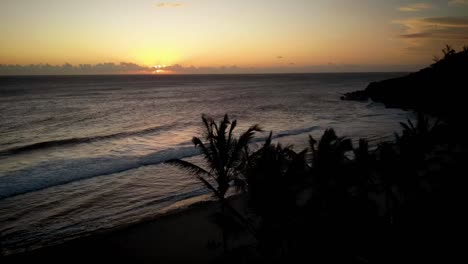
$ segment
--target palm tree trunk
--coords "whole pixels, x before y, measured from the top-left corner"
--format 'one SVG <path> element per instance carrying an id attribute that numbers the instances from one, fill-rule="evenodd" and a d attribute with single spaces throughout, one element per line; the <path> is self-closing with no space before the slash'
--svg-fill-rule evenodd
<path id="1" fill-rule="evenodd" d="M 222 219 L 222 233 L 223 247 L 224 253 L 227 253 L 228 251 L 228 237 L 226 227 L 227 223 L 226 218 L 227 216 L 225 210 L 225 205 L 222 201 L 221 205 Z"/>
<path id="2" fill-rule="evenodd" d="M 257 232 L 255 228 L 252 224 L 251 222 L 250 222 L 241 214 L 229 204 L 227 199 L 219 195 L 217 195 L 222 206 L 222 210 L 224 210 L 224 208 L 231 212 L 237 219 L 241 221 L 241 223 L 245 226 L 247 230 L 253 237 L 257 239 Z"/>
<path id="3" fill-rule="evenodd" d="M 386 193 L 386 198 L 385 196 L 386 204 L 387 216 L 388 222 L 389 224 L 393 224 L 393 217 L 391 195 L 391 188 L 387 186 L 385 193 Z"/>

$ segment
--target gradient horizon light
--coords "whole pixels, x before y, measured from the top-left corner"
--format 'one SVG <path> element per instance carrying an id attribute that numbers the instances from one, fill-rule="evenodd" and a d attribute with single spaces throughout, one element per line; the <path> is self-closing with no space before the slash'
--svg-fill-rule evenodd
<path id="1" fill-rule="evenodd" d="M 78 1 L 60 0 L 1 0 L 0 5 L 0 65 L 10 65 L 49 64 L 53 65 L 114 63 L 127 62 L 146 67 L 161 65 L 177 65 L 207 69 L 226 67 L 246 69 L 253 72 L 286 69 L 299 72 L 309 69 L 326 69 L 339 64 L 344 71 L 349 71 L 354 66 L 370 67 L 374 65 L 389 70 L 430 63 L 432 58 L 446 43 L 458 48 L 468 43 L 468 1 L 404 1 L 290 0 L 235 0 L 180 0 L 176 1 L 85 0 Z"/>

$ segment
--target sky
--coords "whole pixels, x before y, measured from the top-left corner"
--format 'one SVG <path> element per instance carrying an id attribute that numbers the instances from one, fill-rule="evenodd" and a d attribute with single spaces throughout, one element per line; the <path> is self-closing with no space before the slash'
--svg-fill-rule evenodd
<path id="1" fill-rule="evenodd" d="M 238 73 L 317 72 L 391 71 L 412 71 L 430 64 L 446 43 L 457 49 L 468 43 L 468 0 L 411 1 L 393 0 L 168 0 L 0 0 L 0 74 L 89 74 L 112 73 Z"/>

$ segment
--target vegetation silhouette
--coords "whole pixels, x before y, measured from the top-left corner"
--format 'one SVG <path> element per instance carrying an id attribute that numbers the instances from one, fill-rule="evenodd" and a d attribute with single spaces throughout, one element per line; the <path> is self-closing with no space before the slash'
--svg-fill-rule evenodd
<path id="1" fill-rule="evenodd" d="M 454 195 L 450 193 L 452 180 L 459 185 L 459 179 L 447 178 L 445 174 L 453 175 L 453 168 L 460 169 L 463 159 L 455 159 L 446 135 L 450 133 L 450 128 L 443 122 L 419 112 L 415 123 L 410 120 L 401 124 L 402 132 L 395 135 L 395 140 L 372 146 L 364 139 L 360 139 L 355 147 L 349 138 L 339 137 L 333 129 L 327 129 L 318 140 L 309 135 L 309 147 L 297 153 L 292 145 L 285 146 L 272 142 L 273 132 L 269 134 L 264 143 L 253 148 L 248 146 L 256 131 L 261 131 L 257 126 L 253 126 L 237 138 L 232 135 L 237 121 L 230 122 L 227 115 L 217 124 L 206 116 L 202 117 L 206 131 L 203 140 L 194 137 L 193 142 L 201 150 L 210 169 L 206 170 L 196 165 L 180 160 L 168 161 L 193 173 L 209 188 L 227 211 L 249 232 L 253 234 L 256 240 L 255 253 L 246 253 L 233 248 L 228 256 L 232 262 L 238 257 L 249 262 L 264 261 L 299 261 L 305 257 L 321 262 L 332 262 L 341 261 L 363 263 L 377 263 L 401 261 L 406 259 L 419 260 L 429 260 L 435 257 L 441 257 L 441 243 L 434 237 L 439 232 L 432 232 L 433 238 L 421 230 L 432 225 L 448 224 L 445 216 L 455 216 Z M 240 214 L 229 205 L 226 193 L 231 186 L 243 189 L 247 198 L 250 216 Z M 223 243 L 227 246 L 228 238 L 225 234 Z M 423 250 L 434 249 L 423 256 Z M 441 156 L 448 159 L 448 164 L 444 162 Z"/>
<path id="2" fill-rule="evenodd" d="M 273 261 L 280 259 L 285 253 L 287 249 L 288 231 L 294 217 L 297 213 L 297 207 L 296 202 L 298 193 L 303 187 L 304 181 L 307 177 L 306 149 L 298 153 L 294 152 L 291 145 L 283 147 L 281 144 L 272 144 L 272 131 L 269 135 L 262 147 L 250 155 L 248 161 L 245 174 L 247 179 L 247 190 L 249 206 L 257 217 L 258 227 L 259 232 L 258 236 L 259 248 L 263 255 L 268 257 L 268 260 Z"/>
<path id="3" fill-rule="evenodd" d="M 227 113 L 218 125 L 212 118 L 203 115 L 202 120 L 205 128 L 203 140 L 197 137 L 193 137 L 192 141 L 195 146 L 201 150 L 204 159 L 209 169 L 207 170 L 197 165 L 183 160 L 177 159 L 170 160 L 165 163 L 177 166 L 191 173 L 199 179 L 214 195 L 220 201 L 221 207 L 221 216 L 218 221 L 222 228 L 223 232 L 223 246 L 226 253 L 227 251 L 227 232 L 228 224 L 232 223 L 228 217 L 226 210 L 229 210 L 230 214 L 249 226 L 249 224 L 240 213 L 239 213 L 231 206 L 226 198 L 226 194 L 232 184 L 238 188 L 242 188 L 244 184 L 244 179 L 242 173 L 242 167 L 245 166 L 246 156 L 248 152 L 248 145 L 256 131 L 262 131 L 257 124 L 249 128 L 237 138 L 233 132 L 237 125 L 237 120 L 230 121 Z"/>

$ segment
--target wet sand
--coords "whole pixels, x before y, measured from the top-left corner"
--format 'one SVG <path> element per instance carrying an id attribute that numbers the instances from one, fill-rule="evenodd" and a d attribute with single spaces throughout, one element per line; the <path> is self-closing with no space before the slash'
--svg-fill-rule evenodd
<path id="1" fill-rule="evenodd" d="M 219 203 L 212 201 L 208 201 L 195 204 L 185 209 L 172 212 L 151 221 L 137 224 L 120 229 L 70 241 L 59 245 L 44 248 L 25 253 L 9 256 L 3 259 L 8 263 L 18 263 L 43 262 L 64 263 L 77 262 L 82 263 L 100 261 L 112 261 L 138 263 L 207 263 L 215 261 L 223 255 L 222 238 L 222 231 L 214 221 L 214 214 L 219 211 Z M 244 245 L 253 244 L 253 239 L 248 233 L 240 233 L 238 237 L 230 239 L 228 244 L 231 249 Z M 245 198 L 238 196 L 231 199 L 231 204 L 241 212 L 245 212 Z"/>

